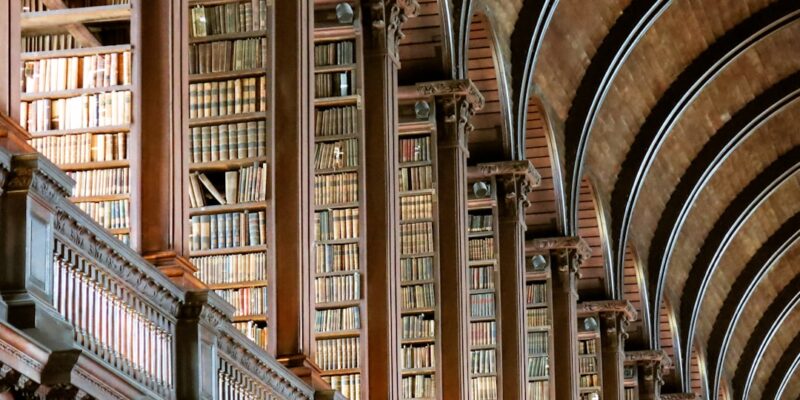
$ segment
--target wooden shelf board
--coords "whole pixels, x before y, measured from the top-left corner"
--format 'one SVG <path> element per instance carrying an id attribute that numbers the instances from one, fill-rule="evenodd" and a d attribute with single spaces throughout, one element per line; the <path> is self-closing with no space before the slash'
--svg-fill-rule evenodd
<path id="1" fill-rule="evenodd" d="M 218 72 L 198 74 L 189 74 L 189 83 L 214 81 L 256 76 L 266 74 L 267 70 L 263 68 L 257 69 L 250 69 Z"/>
<path id="2" fill-rule="evenodd" d="M 540 325 L 542 326 L 530 327 L 526 328 L 526 331 L 529 332 L 547 332 L 550 330 L 550 326 L 548 325 Z"/>
<path id="3" fill-rule="evenodd" d="M 549 353 L 545 352 L 536 352 L 538 353 L 528 354 L 526 352 L 526 357 L 531 358 L 538 358 L 549 357 Z"/>
<path id="4" fill-rule="evenodd" d="M 470 351 L 487 350 L 496 350 L 497 348 L 497 344 L 493 344 L 489 345 L 470 345 L 469 347 Z"/>
<path id="5" fill-rule="evenodd" d="M 357 306 L 360 306 L 362 300 L 349 300 L 351 301 L 329 302 L 318 302 L 320 303 L 315 302 L 315 309 L 326 309 L 341 308 L 345 308 Z"/>
<path id="6" fill-rule="evenodd" d="M 435 343 L 435 338 L 418 338 L 416 339 L 402 339 L 401 341 L 401 345 L 405 345 L 424 344 L 431 344 Z"/>
<path id="7" fill-rule="evenodd" d="M 314 26 L 314 38 L 315 42 L 324 42 L 354 39 L 358 32 L 354 24 L 348 25 L 338 24 L 324 25 L 320 24 Z"/>
<path id="8" fill-rule="evenodd" d="M 21 53 L 21 61 L 26 61 L 43 59 L 47 58 L 78 57 L 111 53 L 118 53 L 132 50 L 132 46 L 128 44 L 124 44 L 122 45 L 117 45 L 93 47 L 59 50 L 32 52 L 25 52 Z"/>
<path id="9" fill-rule="evenodd" d="M 314 66 L 314 73 L 340 72 L 354 70 L 357 68 L 357 64 L 342 64 L 340 65 L 336 65 Z"/>
<path id="10" fill-rule="evenodd" d="M 476 374 L 470 373 L 470 378 L 478 378 L 493 377 L 497 377 L 497 373 L 496 372 L 494 373 L 486 373 Z"/>
<path id="11" fill-rule="evenodd" d="M 529 281 L 545 281 L 551 277 L 549 269 L 544 269 L 546 270 L 534 271 L 526 271 L 526 280 Z"/>
<path id="12" fill-rule="evenodd" d="M 544 302 L 539 302 L 541 303 L 526 303 L 526 308 L 544 308 L 548 307 L 548 303 Z"/>
<path id="13" fill-rule="evenodd" d="M 358 166 L 352 166 L 350 167 L 333 168 L 327 169 L 315 169 L 314 174 L 317 175 L 327 175 L 341 173 L 358 172 L 360 167 Z"/>
<path id="14" fill-rule="evenodd" d="M 190 257 L 197 257 L 219 255 L 224 255 L 244 253 L 267 252 L 267 245 L 259 245 L 257 246 L 244 246 L 229 248 L 216 249 L 196 250 L 190 251 Z"/>
<path id="15" fill-rule="evenodd" d="M 253 287 L 258 287 L 269 286 L 268 281 L 264 280 L 258 280 L 254 281 L 246 281 L 238 282 L 224 283 L 208 284 L 208 287 L 213 290 L 232 289 L 244 288 Z"/>
<path id="16" fill-rule="evenodd" d="M 495 232 L 491 231 L 486 231 L 484 232 L 472 232 L 468 233 L 468 237 L 471 238 L 480 238 L 493 237 Z"/>
<path id="17" fill-rule="evenodd" d="M 218 205 L 213 205 L 195 208 L 189 208 L 189 216 L 222 213 L 244 211 L 261 210 L 267 208 L 267 203 L 263 200 L 258 202 L 252 202 Z"/>
<path id="18" fill-rule="evenodd" d="M 129 160 L 114 160 L 110 161 L 96 161 L 92 162 L 80 163 L 58 164 L 59 168 L 65 171 L 80 171 L 84 170 L 105 169 L 116 168 L 129 167 L 130 165 Z"/>
<path id="19" fill-rule="evenodd" d="M 324 277 L 339 276 L 352 275 L 356 273 L 360 273 L 361 271 L 357 269 L 353 270 L 343 271 L 317 272 L 314 273 L 315 277 Z"/>
<path id="20" fill-rule="evenodd" d="M 130 194 L 117 194 L 115 195 L 106 195 L 84 196 L 80 196 L 70 197 L 70 200 L 74 203 L 102 202 L 108 201 L 125 200 L 130 200 Z"/>
<path id="21" fill-rule="evenodd" d="M 259 31 L 248 31 L 228 33 L 189 38 L 189 43 L 191 44 L 213 42 L 218 41 L 222 41 L 243 39 L 267 37 L 268 35 L 268 31 L 257 30 Z"/>
<path id="22" fill-rule="evenodd" d="M 37 138 L 51 136 L 60 136 L 90 133 L 116 133 L 129 131 L 131 126 L 127 124 L 125 125 L 112 125 L 86 128 L 64 129 L 31 132 L 32 137 Z"/>
<path id="23" fill-rule="evenodd" d="M 437 372 L 435 368 L 417 368 L 415 369 L 401 369 L 401 373 L 403 376 L 422 375 L 433 375 Z"/>
<path id="24" fill-rule="evenodd" d="M 403 122 L 399 123 L 398 128 L 398 134 L 401 136 L 430 135 L 435 128 L 435 123 L 430 121 L 416 120 L 412 122 Z"/>
<path id="25" fill-rule="evenodd" d="M 255 314 L 251 315 L 247 315 L 233 316 L 231 321 L 234 322 L 243 322 L 252 321 L 267 322 L 268 318 L 269 317 L 265 314 Z"/>
<path id="26" fill-rule="evenodd" d="M 412 161 L 400 162 L 399 164 L 399 168 L 407 168 L 423 166 L 431 166 L 433 161 L 429 160 L 425 160 L 423 161 Z"/>
<path id="27" fill-rule="evenodd" d="M 529 382 L 545 381 L 549 380 L 549 376 L 536 376 L 534 377 L 529 377 L 527 378 Z"/>
<path id="28" fill-rule="evenodd" d="M 480 317 L 474 317 L 470 316 L 469 319 L 470 322 L 483 322 L 494 321 L 498 318 L 496 316 Z"/>
<path id="29" fill-rule="evenodd" d="M 315 136 L 314 140 L 318 143 L 323 142 L 338 141 L 342 140 L 355 139 L 359 139 L 361 135 L 355 134 L 343 134 L 339 135 L 335 135 Z"/>
<path id="30" fill-rule="evenodd" d="M 469 289 L 469 294 L 480 294 L 495 293 L 497 289 L 493 288 L 482 288 L 480 289 Z"/>
<path id="31" fill-rule="evenodd" d="M 427 252 L 427 253 L 407 254 L 401 254 L 400 258 L 403 259 L 418 258 L 433 257 L 437 254 L 434 252 Z"/>
<path id="32" fill-rule="evenodd" d="M 361 104 L 361 97 L 358 95 L 349 95 L 347 96 L 328 97 L 322 98 L 314 98 L 314 106 L 331 106 L 348 105 Z"/>
<path id="33" fill-rule="evenodd" d="M 189 119 L 189 126 L 192 127 L 210 125 L 233 124 L 231 123 L 245 122 L 262 119 L 268 119 L 268 112 L 250 112 L 248 113 L 242 113 L 220 116 L 193 118 Z"/>
<path id="34" fill-rule="evenodd" d="M 258 163 L 267 162 L 267 156 L 261 156 L 259 157 L 255 157 L 239 159 L 225 160 L 214 161 L 195 163 L 189 163 L 189 171 L 228 171 L 242 168 L 242 167 L 251 165 Z"/>
<path id="35" fill-rule="evenodd" d="M 413 195 L 430 194 L 435 194 L 436 189 L 432 188 L 427 189 L 407 190 L 400 190 L 399 193 L 400 196 L 409 196 Z"/>
<path id="36" fill-rule="evenodd" d="M 351 202 L 347 203 L 339 203 L 323 205 L 319 205 L 315 206 L 315 210 L 318 211 L 330 210 L 335 209 L 358 208 L 360 204 L 357 202 Z"/>
<path id="37" fill-rule="evenodd" d="M 435 308 L 416 308 L 412 309 L 402 309 L 401 312 L 402 315 L 425 314 L 430 314 L 435 312 Z"/>
<path id="38" fill-rule="evenodd" d="M 339 239 L 319 240 L 314 240 L 315 245 L 316 244 L 350 244 L 359 243 L 360 238 L 347 238 L 343 239 Z"/>
<path id="39" fill-rule="evenodd" d="M 360 374 L 361 372 L 359 368 L 352 368 L 350 369 L 345 369 L 325 370 L 321 371 L 320 374 L 322 376 L 349 375 L 352 374 Z"/>
<path id="40" fill-rule="evenodd" d="M 472 199 L 468 199 L 467 204 L 468 202 L 468 207 L 469 211 L 482 210 L 495 208 L 496 204 L 496 200 L 492 198 L 482 198 L 478 199 L 474 198 Z"/>
<path id="41" fill-rule="evenodd" d="M 429 284 L 434 284 L 437 282 L 433 279 L 430 279 L 426 280 L 406 281 L 401 281 L 400 285 L 403 286 L 411 286 Z"/>
<path id="42" fill-rule="evenodd" d="M 361 330 L 344 330 L 346 331 L 323 332 L 315 332 L 314 335 L 316 339 L 332 339 L 339 338 L 356 337 L 361 334 Z"/>
<path id="43" fill-rule="evenodd" d="M 114 85 L 116 86 L 111 86 L 92 88 L 85 88 L 43 92 L 27 93 L 20 93 L 20 101 L 33 101 L 41 99 L 60 99 L 64 98 L 77 97 L 82 95 L 126 91 L 132 90 L 132 85 Z"/>
<path id="44" fill-rule="evenodd" d="M 468 261 L 468 266 L 472 267 L 483 266 L 492 266 L 496 264 L 496 259 L 488 259 L 486 260 L 476 260 Z"/>
<path id="45" fill-rule="evenodd" d="M 20 23 L 21 30 L 25 33 L 63 27 L 70 24 L 85 24 L 89 23 L 121 21 L 130 20 L 131 16 L 131 4 L 121 4 L 119 5 L 111 5 L 62 9 L 37 12 L 30 12 L 22 13 L 22 17 Z"/>

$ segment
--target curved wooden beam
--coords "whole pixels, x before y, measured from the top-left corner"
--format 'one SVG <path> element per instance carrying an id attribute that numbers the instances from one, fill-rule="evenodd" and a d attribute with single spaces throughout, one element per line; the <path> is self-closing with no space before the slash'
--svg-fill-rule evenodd
<path id="1" fill-rule="evenodd" d="M 783 224 L 776 232 L 772 234 L 747 263 L 744 269 L 736 279 L 724 301 L 713 325 L 706 348 L 708 357 L 708 371 L 712 381 L 711 388 L 712 394 L 711 398 L 717 398 L 724 363 L 734 330 L 739 321 L 746 306 L 758 286 L 774 265 L 778 263 L 788 250 L 800 242 L 800 213 L 797 213 Z M 785 165 L 777 165 L 786 163 L 786 158 L 782 156 L 782 160 L 777 161 L 756 179 L 771 180 L 776 174 L 784 177 L 787 171 Z M 800 170 L 800 146 L 790 153 L 794 160 L 790 162 L 792 171 Z M 785 170 L 771 172 L 770 169 Z M 769 177 L 763 175 L 774 175 Z"/>
<path id="2" fill-rule="evenodd" d="M 780 399 L 794 373 L 800 368 L 800 334 L 797 334 L 781 357 L 776 365 L 765 386 L 762 396 L 763 399 Z"/>
<path id="3" fill-rule="evenodd" d="M 782 324 L 796 306 L 800 305 L 800 275 L 797 275 L 779 294 L 760 319 L 742 352 L 742 356 L 737 365 L 732 381 L 734 389 L 734 397 L 741 399 L 746 399 L 751 387 L 758 366 L 769 344 L 777 333 Z"/>
<path id="4" fill-rule="evenodd" d="M 681 297 L 680 316 L 680 335 L 684 344 L 685 360 L 690 356 L 697 322 L 704 297 L 713 275 L 729 246 L 744 225 L 763 203 L 800 169 L 800 148 L 795 148 L 749 183 L 724 210 L 707 236 L 693 263 Z M 688 373 L 688 362 L 683 366 Z"/>
<path id="5" fill-rule="evenodd" d="M 654 321 L 658 321 L 665 282 L 672 253 L 687 217 L 695 202 L 707 183 L 718 169 L 738 147 L 742 143 L 763 124 L 800 98 L 800 72 L 793 74 L 762 92 L 740 110 L 714 134 L 693 160 L 671 195 L 657 225 L 650 247 L 648 278 L 652 306 L 651 315 Z"/>
<path id="6" fill-rule="evenodd" d="M 621 172 L 611 195 L 612 221 L 612 238 L 616 248 L 614 252 L 616 265 L 623 263 L 629 225 L 640 192 L 650 167 L 656 158 L 659 149 L 666 139 L 670 131 L 693 101 L 716 76 L 736 59 L 752 46 L 768 36 L 800 18 L 800 2 L 793 0 L 780 0 L 752 15 L 727 32 L 713 43 L 690 64 L 676 79 L 657 102 L 640 129 L 622 165 Z"/>
<path id="7" fill-rule="evenodd" d="M 618 72 L 636 45 L 662 13 L 672 4 L 672 0 L 663 1 L 635 0 L 625 8 L 601 43 L 591 61 L 577 89 L 565 123 L 566 175 L 568 190 L 568 209 L 570 225 L 568 229 L 569 234 L 577 234 L 577 220 L 580 185 L 583 174 L 583 163 L 592 128 L 605 97 Z"/>
<path id="8" fill-rule="evenodd" d="M 547 28 L 558 5 L 558 0 L 523 0 L 523 5 L 519 12 L 515 26 L 510 38 L 511 58 L 512 92 L 516 97 L 516 112 L 513 118 L 515 122 L 516 135 L 515 142 L 523 145 L 517 145 L 514 159 L 524 159 L 524 137 L 526 130 L 526 114 L 532 83 L 534 70 L 538 56 Z"/>

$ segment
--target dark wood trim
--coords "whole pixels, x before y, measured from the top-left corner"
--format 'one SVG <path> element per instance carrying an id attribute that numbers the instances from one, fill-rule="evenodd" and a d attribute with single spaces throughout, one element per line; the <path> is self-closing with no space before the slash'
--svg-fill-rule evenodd
<path id="1" fill-rule="evenodd" d="M 800 73 L 795 73 L 766 90 L 739 111 L 724 125 L 716 133 L 696 156 L 680 180 L 669 200 L 660 218 L 650 245 L 648 280 L 652 323 L 654 327 L 658 324 L 661 304 L 671 255 L 682 228 L 694 203 L 715 172 L 746 139 L 765 122 L 777 115 L 800 98 Z M 651 341 L 658 342 L 657 330 L 653 330 Z"/>
<path id="2" fill-rule="evenodd" d="M 790 25 L 800 17 L 800 3 L 790 0 L 783 0 L 762 9 L 731 29 L 713 43 L 688 66 L 682 72 L 660 98 L 642 125 L 621 167 L 621 171 L 611 195 L 611 211 L 612 231 L 611 241 L 617 248 L 612 250 L 612 265 L 621 266 L 624 262 L 624 254 L 630 222 L 641 190 L 646 180 L 650 167 L 658 156 L 658 151 L 685 110 L 692 104 L 695 97 L 711 83 L 718 74 L 754 45 L 784 27 Z"/>
<path id="3" fill-rule="evenodd" d="M 797 334 L 781 357 L 773 370 L 764 388 L 762 398 L 767 399 L 780 399 L 792 377 L 796 373 L 800 367 L 800 334 Z"/>
<path id="4" fill-rule="evenodd" d="M 778 263 L 785 253 L 800 241 L 800 212 L 788 220 L 760 247 L 752 258 L 748 261 L 743 270 L 736 279 L 722 305 L 712 328 L 707 345 L 708 374 L 713 386 L 709 389 L 713 395 L 717 395 L 719 390 L 719 384 L 722 377 L 724 363 L 735 328 L 743 313 L 745 308 L 758 286 L 774 265 Z M 800 152 L 794 152 L 795 161 L 800 159 Z M 797 170 L 797 162 L 792 166 Z M 755 181 L 759 181 L 763 177 L 759 176 Z M 784 182 L 787 177 L 781 177 Z"/>

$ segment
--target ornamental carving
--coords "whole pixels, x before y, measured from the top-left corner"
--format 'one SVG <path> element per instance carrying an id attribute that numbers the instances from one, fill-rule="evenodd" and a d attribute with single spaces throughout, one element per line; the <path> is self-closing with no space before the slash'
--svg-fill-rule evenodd
<path id="1" fill-rule="evenodd" d="M 672 393 L 670 394 L 661 394 L 660 399 L 663 400 L 693 400 L 697 399 L 697 398 L 696 394 L 692 393 Z"/>
<path id="2" fill-rule="evenodd" d="M 178 315 L 180 319 L 199 319 L 214 328 L 218 327 L 222 322 L 230 322 L 230 318 L 233 312 L 233 307 L 219 297 L 211 295 L 210 291 L 191 291 L 186 294 L 185 300 L 181 305 Z"/>
<path id="3" fill-rule="evenodd" d="M 447 80 L 417 83 L 416 88 L 418 93 L 423 96 L 432 96 L 447 97 L 464 98 L 475 113 L 484 107 L 485 100 L 479 89 L 474 84 L 471 80 L 467 79 L 462 80 Z"/>
<path id="4" fill-rule="evenodd" d="M 409 18 L 417 16 L 420 7 L 417 0 L 389 0 L 387 1 L 379 0 L 374 2 L 370 5 L 372 26 L 374 30 L 378 31 L 381 35 L 385 33 L 386 41 L 386 47 L 395 63 L 399 65 L 399 43 L 406 36 L 402 31 L 402 26 Z"/>
<path id="5" fill-rule="evenodd" d="M 579 313 L 621 314 L 628 321 L 635 321 L 638 313 L 629 301 L 625 300 L 601 300 L 599 301 L 582 302 L 577 305 L 577 312 Z"/>
<path id="6" fill-rule="evenodd" d="M 508 207 L 522 211 L 530 205 L 528 195 L 534 188 L 540 184 L 541 176 L 530 161 L 526 160 L 519 161 L 509 161 L 478 164 L 477 169 L 478 173 L 482 178 L 496 176 L 504 188 L 505 198 Z"/>
<path id="7" fill-rule="evenodd" d="M 642 350 L 640 351 L 626 351 L 625 356 L 625 362 L 629 363 L 644 364 L 659 364 L 663 369 L 667 370 L 673 367 L 672 360 L 666 352 L 662 350 Z"/>
<path id="8" fill-rule="evenodd" d="M 591 249 L 587 242 L 581 238 L 576 236 L 539 238 L 526 241 L 526 251 L 536 253 L 552 252 L 556 259 L 559 271 L 564 272 L 570 271 L 576 273 L 581 265 L 591 256 Z"/>
<path id="9" fill-rule="evenodd" d="M 51 203 L 57 203 L 61 198 L 68 197 L 73 185 L 72 181 L 54 165 L 36 153 L 16 156 L 12 159 L 10 171 L 8 175 L 8 182 L 5 187 L 5 191 L 33 191 L 40 195 L 46 200 Z"/>

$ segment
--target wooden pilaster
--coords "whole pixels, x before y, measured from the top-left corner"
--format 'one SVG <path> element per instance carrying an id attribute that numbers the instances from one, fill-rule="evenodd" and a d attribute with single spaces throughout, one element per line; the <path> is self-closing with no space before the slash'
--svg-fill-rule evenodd
<path id="1" fill-rule="evenodd" d="M 663 375 L 667 369 L 672 368 L 672 362 L 668 355 L 662 350 L 645 350 L 643 351 L 633 351 L 625 352 L 625 363 L 637 365 L 638 373 L 639 400 L 660 400 L 660 390 L 663 383 Z"/>
<path id="2" fill-rule="evenodd" d="M 468 399 L 469 373 L 468 313 L 469 309 L 468 292 L 468 279 L 465 267 L 468 261 L 466 248 L 467 242 L 466 218 L 467 214 L 467 159 L 469 154 L 467 146 L 467 135 L 472 129 L 469 120 L 476 111 L 483 107 L 484 99 L 475 85 L 469 79 L 420 83 L 416 84 L 419 94 L 436 97 L 437 105 L 438 148 L 439 220 L 441 227 L 439 241 L 440 250 L 441 304 L 442 313 L 439 332 L 442 343 L 442 376 L 442 400 Z"/>
<path id="3" fill-rule="evenodd" d="M 0 59 L 4 60 L 0 65 L 0 114 L 4 114 L 17 121 L 19 117 L 20 70 L 21 36 L 20 28 L 21 10 L 21 1 L 2 1 L 0 5 Z"/>
<path id="4" fill-rule="evenodd" d="M 636 311 L 628 300 L 608 300 L 602 301 L 585 302 L 578 305 L 578 313 L 598 313 L 600 321 L 601 349 L 603 399 L 624 399 L 624 364 L 625 358 L 624 347 L 627 336 L 626 330 L 629 323 L 637 318 Z"/>
<path id="5" fill-rule="evenodd" d="M 552 333 L 554 337 L 554 357 L 551 370 L 555 376 L 556 400 L 570 400 L 578 398 L 577 319 L 577 301 L 578 297 L 576 285 L 578 271 L 582 263 L 590 257 L 591 250 L 587 243 L 579 237 L 556 237 L 550 238 L 535 239 L 526 243 L 527 249 L 540 253 L 549 252 L 553 260 L 552 267 L 552 290 L 553 312 Z"/>

